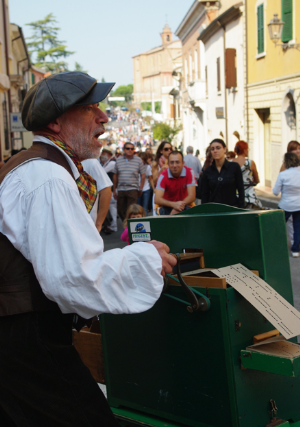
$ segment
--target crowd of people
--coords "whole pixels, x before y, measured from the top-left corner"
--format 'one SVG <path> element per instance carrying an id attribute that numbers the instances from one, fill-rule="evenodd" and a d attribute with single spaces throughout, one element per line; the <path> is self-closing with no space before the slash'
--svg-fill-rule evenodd
<path id="1" fill-rule="evenodd" d="M 117 149 L 113 152 L 111 145 L 103 148 L 100 161 L 107 173 L 109 164 L 110 177 L 113 182 L 113 194 L 110 201 L 109 216 L 104 224 L 104 232 L 108 234 L 117 231 L 117 214 L 124 223 L 126 242 L 129 237 L 126 233 L 127 219 L 134 215 L 172 215 L 200 204 L 211 203 L 220 203 L 244 209 L 264 209 L 255 191 L 255 187 L 260 181 L 256 164 L 249 155 L 249 146 L 247 142 L 241 140 L 236 143 L 233 151 L 228 151 L 225 143 L 222 138 L 213 139 L 206 150 L 206 155 L 203 167 L 199 158 L 199 149 L 195 154 L 192 146 L 187 147 L 185 156 L 167 141 L 162 141 L 159 145 L 154 156 L 152 146 L 147 144 L 144 150 L 139 150 L 134 137 L 125 142 L 122 151 Z M 300 144 L 296 141 L 291 141 L 288 145 L 286 155 L 273 191 L 275 195 L 283 194 L 278 207 L 285 210 L 292 247 L 292 257 L 300 257 L 300 221 L 299 217 L 300 207 L 300 162 Z M 133 214 L 130 210 L 134 206 Z M 102 222 L 100 217 L 98 224 Z"/>
<path id="2" fill-rule="evenodd" d="M 125 231 L 121 240 L 128 241 L 128 232 L 126 235 L 127 219 L 133 215 L 146 216 L 150 213 L 154 215 L 172 215 L 200 204 L 211 203 L 219 203 L 246 209 L 263 209 L 263 205 L 257 196 L 255 187 L 260 181 L 256 164 L 249 155 L 249 144 L 241 140 L 236 143 L 233 151 L 228 151 L 223 138 L 213 139 L 207 148 L 203 167 L 199 158 L 199 149 L 195 154 L 192 146 L 187 147 L 185 156 L 167 141 L 162 141 L 157 148 L 154 156 L 151 137 L 144 139 L 133 135 L 124 142 L 115 144 L 109 143 L 103 147 L 99 159 L 89 159 L 82 162 L 84 170 L 95 179 L 97 190 L 96 202 L 90 214 L 99 232 L 111 234 L 118 231 L 118 216 L 122 221 Z M 293 257 L 300 257 L 300 143 L 290 140 L 273 192 L 277 197 L 281 192 L 281 198 L 278 207 L 284 210 L 292 248 L 291 252 Z"/>

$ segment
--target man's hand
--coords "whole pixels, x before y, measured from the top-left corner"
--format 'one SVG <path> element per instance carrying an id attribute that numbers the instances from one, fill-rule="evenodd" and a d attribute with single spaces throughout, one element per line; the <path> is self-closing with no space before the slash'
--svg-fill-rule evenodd
<path id="1" fill-rule="evenodd" d="M 117 192 L 115 189 L 113 192 L 113 196 L 116 201 L 117 199 Z"/>
<path id="2" fill-rule="evenodd" d="M 142 197 L 143 191 L 144 190 L 139 190 L 138 193 L 138 197 Z"/>
<path id="3" fill-rule="evenodd" d="M 178 202 L 173 202 L 173 209 L 179 212 L 183 211 L 185 207 L 185 203 L 182 201 L 176 201 Z"/>
<path id="4" fill-rule="evenodd" d="M 176 265 L 177 261 L 173 256 L 169 254 L 170 250 L 168 246 L 165 244 L 161 242 L 155 241 L 157 240 L 153 240 L 149 242 L 148 243 L 153 245 L 157 250 L 162 260 L 162 269 L 161 273 L 164 278 L 166 274 L 170 274 L 172 271 L 174 266 Z"/>

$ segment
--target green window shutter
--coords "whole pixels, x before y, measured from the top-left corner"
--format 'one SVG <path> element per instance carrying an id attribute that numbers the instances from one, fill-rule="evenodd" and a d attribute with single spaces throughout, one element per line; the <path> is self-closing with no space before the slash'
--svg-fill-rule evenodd
<path id="1" fill-rule="evenodd" d="M 260 53 L 264 52 L 264 8 L 263 10 L 264 5 L 262 4 L 257 7 L 257 31 L 258 49 L 258 53 Z"/>
<path id="2" fill-rule="evenodd" d="M 293 39 L 293 0 L 282 0 L 282 20 L 284 23 L 282 34 L 282 42 L 287 42 Z"/>
<path id="3" fill-rule="evenodd" d="M 32 84 L 35 84 L 35 76 L 32 72 L 31 74 L 31 78 Z"/>

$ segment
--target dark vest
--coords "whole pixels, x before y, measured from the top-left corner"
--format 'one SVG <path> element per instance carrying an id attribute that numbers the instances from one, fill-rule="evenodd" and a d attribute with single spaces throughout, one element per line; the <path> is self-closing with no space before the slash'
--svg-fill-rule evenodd
<path id="1" fill-rule="evenodd" d="M 5 235 L 0 232 L 0 316 L 12 315 L 17 314 L 35 311 L 53 311 L 59 310 L 57 304 L 51 301 L 45 296 L 35 275 L 32 264 L 15 248 Z M 51 161 L 65 168 L 71 175 L 74 180 L 70 166 L 67 160 L 60 150 L 51 145 L 39 142 L 34 142 L 31 148 L 26 151 L 22 151 L 10 159 L 0 170 L 0 185 L 8 173 L 26 161 L 32 161 L 39 158 Z"/>

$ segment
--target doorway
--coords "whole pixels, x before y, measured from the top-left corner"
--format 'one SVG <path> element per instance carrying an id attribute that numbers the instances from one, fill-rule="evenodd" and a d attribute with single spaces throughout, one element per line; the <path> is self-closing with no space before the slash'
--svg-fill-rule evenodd
<path id="1" fill-rule="evenodd" d="M 264 172 L 262 175 L 264 178 L 264 183 L 262 180 L 262 184 L 267 187 L 271 187 L 271 130 L 270 109 L 269 108 L 256 110 L 260 120 L 259 127 L 259 138 L 260 152 L 263 153 L 263 162 L 261 162 L 262 167 L 263 165 Z"/>

